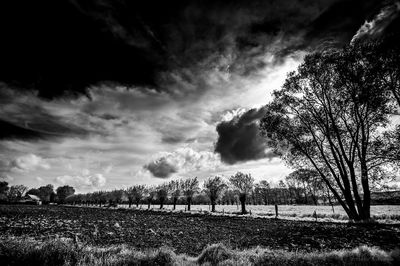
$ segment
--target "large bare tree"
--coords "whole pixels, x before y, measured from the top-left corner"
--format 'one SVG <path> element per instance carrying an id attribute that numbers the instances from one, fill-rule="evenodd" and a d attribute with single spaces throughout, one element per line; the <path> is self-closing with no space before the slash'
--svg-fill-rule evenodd
<path id="1" fill-rule="evenodd" d="M 311 168 L 316 170 L 351 219 L 357 221 L 370 219 L 370 183 L 375 179 L 382 178 L 389 165 L 397 165 L 399 155 L 387 149 L 382 133 L 390 123 L 390 115 L 395 112 L 391 103 L 391 90 L 399 84 L 395 79 L 383 81 L 387 73 L 382 69 L 381 58 L 384 54 L 377 55 L 376 46 L 367 44 L 353 44 L 343 49 L 308 55 L 297 71 L 289 74 L 282 89 L 274 92 L 274 98 L 265 108 L 267 113 L 259 125 L 270 145 L 290 165 L 295 168 Z"/>

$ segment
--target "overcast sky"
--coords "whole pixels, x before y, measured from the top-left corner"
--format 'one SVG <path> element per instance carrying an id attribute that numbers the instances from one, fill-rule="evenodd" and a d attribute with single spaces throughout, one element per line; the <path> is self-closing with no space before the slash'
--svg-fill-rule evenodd
<path id="1" fill-rule="evenodd" d="M 74 186 L 79 192 L 126 187 L 136 184 L 158 184 L 171 179 L 197 176 L 200 180 L 213 175 L 229 176 L 237 171 L 249 172 L 258 180 L 264 179 L 275 182 L 291 172 L 268 148 L 258 133 L 257 121 L 263 116 L 262 106 L 270 100 L 272 91 L 280 88 L 288 72 L 295 70 L 307 53 L 346 45 L 354 39 L 384 34 L 399 27 L 399 1 L 349 0 L 210 1 L 206 0 L 170 1 L 78 0 L 36 1 L 2 0 L 0 6 L 0 65 L 0 177 L 11 184 L 24 184 L 30 187 L 36 187 L 50 183 L 56 186 L 67 184 Z"/>

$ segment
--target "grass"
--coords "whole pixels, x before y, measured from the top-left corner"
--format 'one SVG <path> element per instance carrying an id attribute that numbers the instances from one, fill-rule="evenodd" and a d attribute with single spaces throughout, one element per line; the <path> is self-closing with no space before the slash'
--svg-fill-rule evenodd
<path id="1" fill-rule="evenodd" d="M 207 247 L 196 257 L 191 257 L 184 254 L 178 255 L 171 249 L 166 247 L 152 250 L 140 251 L 125 245 L 116 245 L 104 247 L 80 244 L 68 239 L 58 239 L 41 242 L 30 239 L 14 238 L 0 239 L 0 265 L 120 265 L 278 265 L 282 266 L 289 265 L 400 265 L 400 250 L 388 252 L 377 248 L 363 246 L 350 250 L 342 250 L 326 252 L 290 252 L 282 250 L 273 250 L 261 248 L 246 250 L 232 250 L 221 244 L 215 244 Z"/>

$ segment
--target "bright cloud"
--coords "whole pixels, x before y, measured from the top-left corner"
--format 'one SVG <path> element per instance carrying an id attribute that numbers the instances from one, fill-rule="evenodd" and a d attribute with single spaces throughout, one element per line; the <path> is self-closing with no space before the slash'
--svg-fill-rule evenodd
<path id="1" fill-rule="evenodd" d="M 46 169 L 44 170 L 50 169 L 50 166 L 48 162 L 42 158 L 34 154 L 28 154 L 17 158 L 12 161 L 10 165 L 11 167 L 11 171 L 16 172 L 28 172 L 33 170 L 42 169 Z"/>
<path id="2" fill-rule="evenodd" d="M 98 189 L 102 187 L 106 184 L 106 178 L 101 174 L 95 174 L 91 175 L 89 174 L 87 175 L 79 175 L 71 176 L 69 175 L 59 176 L 55 178 L 56 183 L 60 184 L 61 185 L 71 185 L 79 188 L 82 189 L 82 187 L 86 189 Z"/>

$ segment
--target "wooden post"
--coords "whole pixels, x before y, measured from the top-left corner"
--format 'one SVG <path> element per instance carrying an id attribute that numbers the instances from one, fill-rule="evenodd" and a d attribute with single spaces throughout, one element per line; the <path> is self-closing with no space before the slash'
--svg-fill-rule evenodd
<path id="1" fill-rule="evenodd" d="M 275 210 L 276 218 L 278 218 L 278 206 L 279 205 L 275 204 Z"/>

